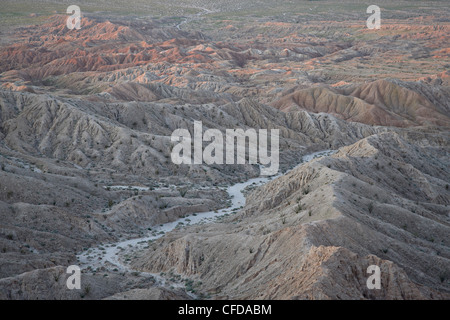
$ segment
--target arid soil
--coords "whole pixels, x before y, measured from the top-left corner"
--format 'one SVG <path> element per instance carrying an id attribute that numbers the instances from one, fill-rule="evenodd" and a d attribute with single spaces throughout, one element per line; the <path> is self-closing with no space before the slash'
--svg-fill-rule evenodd
<path id="1" fill-rule="evenodd" d="M 66 6 L 42 0 L 39 7 L 22 0 L 5 2 L 0 14 L 0 299 L 450 299 L 450 81 L 450 11 L 445 1 L 381 1 L 382 19 L 381 30 L 366 29 L 366 6 L 356 1 L 301 1 L 297 3 L 224 1 L 196 2 L 154 1 L 151 9 L 146 1 L 135 0 L 133 7 L 114 0 L 107 9 L 99 2 L 80 2 L 83 15 L 80 30 L 66 28 Z M 185 222 L 199 213 L 218 211 L 233 204 L 227 187 L 260 176 L 258 165 L 175 165 L 171 159 L 173 130 L 183 128 L 193 132 L 194 121 L 201 121 L 204 129 L 280 129 L 280 170 L 278 175 L 243 190 L 247 202 L 214 220 L 197 224 Z M 118 243 L 131 239 L 144 239 L 153 234 L 155 239 L 120 249 L 117 255 L 118 264 L 92 262 Z M 66 289 L 66 267 L 83 263 L 82 290 Z M 373 291 L 366 287 L 368 265 L 380 266 L 382 289 Z M 331 154 L 302 163 L 302 157 L 323 150 L 335 150 Z M 183 219 L 172 231 L 156 236 L 155 229 Z"/>

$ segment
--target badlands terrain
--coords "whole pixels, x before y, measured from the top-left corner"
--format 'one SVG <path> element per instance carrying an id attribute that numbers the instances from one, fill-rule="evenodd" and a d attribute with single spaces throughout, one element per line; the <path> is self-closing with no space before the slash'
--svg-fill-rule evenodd
<path id="1" fill-rule="evenodd" d="M 82 13 L 81 30 L 66 28 L 68 1 L 1 1 L 0 7 L 0 299 L 450 299 L 450 9 L 447 1 L 378 1 L 382 19 L 379 31 L 366 28 L 367 4 L 357 1 L 171 1 L 77 1 Z M 171 159 L 171 132 L 182 127 L 192 132 L 194 121 L 201 121 L 204 129 L 280 129 L 280 171 L 274 177 L 260 177 L 259 165 L 175 165 Z M 66 268 L 78 264 L 82 269 L 81 290 L 68 290 Z M 366 286 L 370 264 L 381 268 L 381 290 L 371 290 Z"/>

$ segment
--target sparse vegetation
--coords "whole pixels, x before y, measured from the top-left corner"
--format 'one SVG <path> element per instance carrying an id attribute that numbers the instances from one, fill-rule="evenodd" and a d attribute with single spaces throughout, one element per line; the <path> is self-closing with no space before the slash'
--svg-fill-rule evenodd
<path id="1" fill-rule="evenodd" d="M 84 298 L 90 294 L 91 290 L 91 286 L 89 284 L 85 286 L 82 292 L 81 294 L 80 292 L 80 297 L 83 298 Z"/>
<path id="2" fill-rule="evenodd" d="M 179 188 L 178 190 L 180 194 L 181 197 L 185 197 L 186 194 L 188 190 L 187 188 Z"/>
<path id="3" fill-rule="evenodd" d="M 329 257 L 340 259 L 339 268 L 350 270 L 356 253 L 362 260 L 370 253 L 392 261 L 389 272 L 397 280 L 381 299 L 404 289 L 415 299 L 417 290 L 407 290 L 412 278 L 424 294 L 442 295 L 449 278 L 443 267 L 447 255 L 448 167 L 447 131 L 450 121 L 447 111 L 448 63 L 446 53 L 448 6 L 445 1 L 415 1 L 383 3 L 383 28 L 377 31 L 364 28 L 367 3 L 312 1 L 183 1 L 151 2 L 147 0 L 113 1 L 106 6 L 84 1 L 82 30 L 64 30 L 67 5 L 45 0 L 3 1 L 0 9 L 2 86 L 1 90 L 0 185 L 4 203 L 0 206 L 3 260 L 8 264 L 2 270 L 6 293 L 18 298 L 33 296 L 27 290 L 51 287 L 65 279 L 53 274 L 77 255 L 77 262 L 88 275 L 81 283 L 96 285 L 79 291 L 49 290 L 41 298 L 63 298 L 74 294 L 95 299 L 139 289 L 159 290 L 159 278 L 135 271 L 171 270 L 161 297 L 171 298 L 186 297 L 179 285 L 200 298 L 209 297 L 198 290 L 204 288 L 219 298 L 301 298 L 316 296 L 361 298 L 359 284 L 340 277 L 328 278 L 337 271 L 320 272 L 320 292 L 307 277 L 319 270 L 338 266 Z M 259 165 L 177 165 L 169 158 L 175 144 L 169 136 L 176 129 L 192 129 L 192 121 L 203 121 L 203 129 L 250 128 L 280 128 L 280 176 L 275 175 L 244 190 L 245 203 L 233 184 L 258 176 Z M 331 156 L 314 155 L 313 150 L 340 149 Z M 398 275 L 399 268 L 407 265 L 409 279 Z M 22 282 L 23 293 L 8 287 Z M 303 261 L 310 262 L 307 272 L 300 272 Z M 172 270 L 191 276 L 184 280 Z M 26 24 L 16 30 L 8 24 Z M 23 276 L 34 267 L 40 271 Z M 80 253 L 81 248 L 89 246 L 89 251 Z M 227 191 L 238 196 L 227 198 Z M 50 18 L 54 11 L 61 15 Z"/>

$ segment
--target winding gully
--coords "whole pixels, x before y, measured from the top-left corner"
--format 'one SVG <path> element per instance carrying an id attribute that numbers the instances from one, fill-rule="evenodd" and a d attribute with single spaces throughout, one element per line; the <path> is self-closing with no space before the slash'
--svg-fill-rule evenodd
<path id="1" fill-rule="evenodd" d="M 78 264 L 82 270 L 97 270 L 103 267 L 108 270 L 127 272 L 138 272 L 144 276 L 150 276 L 154 278 L 158 286 L 166 287 L 166 279 L 158 274 L 146 273 L 131 269 L 122 258 L 130 252 L 143 250 L 147 247 L 149 242 L 160 238 L 180 225 L 184 226 L 205 223 L 213 223 L 217 218 L 226 214 L 230 214 L 241 208 L 245 205 L 245 198 L 243 191 L 249 186 L 260 186 L 270 181 L 279 176 L 254 178 L 242 183 L 238 183 L 228 187 L 227 192 L 232 201 L 231 206 L 220 210 L 196 213 L 183 217 L 171 222 L 154 227 L 147 236 L 139 238 L 130 239 L 114 243 L 104 244 L 86 250 L 77 255 Z M 324 150 L 302 156 L 302 161 L 298 166 L 313 159 L 333 154 L 335 150 Z"/>

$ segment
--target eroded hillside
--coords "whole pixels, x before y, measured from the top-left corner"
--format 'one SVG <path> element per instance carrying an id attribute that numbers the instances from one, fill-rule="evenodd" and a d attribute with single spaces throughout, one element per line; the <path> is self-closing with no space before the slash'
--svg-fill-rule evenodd
<path id="1" fill-rule="evenodd" d="M 450 203 L 449 140 L 450 112 L 448 8 L 444 1 L 383 3 L 382 29 L 370 30 L 365 27 L 366 6 L 349 0 L 337 7 L 332 1 L 288 3 L 258 2 L 151 2 L 135 0 L 133 7 L 113 0 L 108 8 L 81 1 L 83 16 L 80 30 L 66 28 L 66 6 L 38 0 L 40 7 L 23 0 L 7 2 L 0 10 L 0 299 L 14 299 L 438 299 L 450 299 Z M 203 129 L 279 129 L 279 175 L 246 185 L 260 174 L 259 165 L 175 164 L 171 159 L 173 130 L 186 128 L 192 136 L 194 121 L 202 122 Z M 67 265 L 81 264 L 84 279 L 82 291 L 70 291 L 65 285 Z M 380 265 L 382 290 L 369 290 L 366 285 L 368 265 Z"/>

